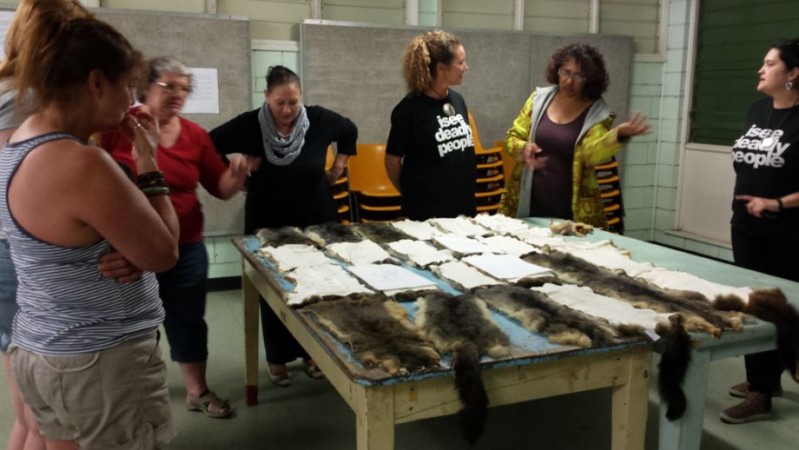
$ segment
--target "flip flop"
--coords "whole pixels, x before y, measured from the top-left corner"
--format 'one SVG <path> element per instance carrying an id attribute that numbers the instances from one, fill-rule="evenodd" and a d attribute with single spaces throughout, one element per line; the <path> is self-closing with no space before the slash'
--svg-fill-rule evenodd
<path id="1" fill-rule="evenodd" d="M 197 397 L 187 396 L 186 401 L 186 409 L 189 411 L 195 411 L 202 412 L 208 416 L 214 418 L 225 418 L 230 416 L 233 410 L 230 406 L 227 400 L 219 398 L 213 391 L 207 390 L 204 393 Z"/>

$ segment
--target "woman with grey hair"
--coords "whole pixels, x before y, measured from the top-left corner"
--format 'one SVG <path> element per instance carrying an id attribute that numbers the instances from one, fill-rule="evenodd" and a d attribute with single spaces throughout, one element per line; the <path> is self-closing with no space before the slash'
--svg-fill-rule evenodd
<path id="1" fill-rule="evenodd" d="M 208 328 L 204 319 L 208 262 L 207 252 L 202 240 L 203 216 L 196 192 L 199 183 L 216 198 L 227 199 L 242 189 L 249 173 L 257 168 L 260 159 L 247 156 L 232 159 L 227 167 L 204 129 L 179 115 L 192 89 L 192 75 L 186 66 L 173 57 L 158 57 L 148 61 L 145 70 L 146 77 L 141 80 L 136 96 L 143 105 L 131 109 L 147 112 L 156 118 L 161 130 L 156 157 L 169 189 L 169 196 L 178 216 L 180 228 L 179 257 L 177 265 L 169 271 L 158 274 L 159 291 L 166 314 L 164 324 L 170 347 L 172 360 L 179 363 L 187 390 L 186 407 L 192 411 L 201 411 L 211 417 L 228 417 L 232 411 L 230 405 L 209 389 L 206 381 L 207 345 Z M 115 160 L 135 173 L 135 166 L 129 137 L 121 131 L 103 134 L 102 145 Z"/>

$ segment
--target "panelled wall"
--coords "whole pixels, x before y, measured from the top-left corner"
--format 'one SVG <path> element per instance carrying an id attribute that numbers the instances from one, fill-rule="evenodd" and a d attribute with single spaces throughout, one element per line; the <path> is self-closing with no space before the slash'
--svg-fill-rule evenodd
<path id="1" fill-rule="evenodd" d="M 670 244 L 680 245 L 664 234 L 668 227 L 654 227 L 658 217 L 660 226 L 667 222 L 663 217 L 674 217 L 679 128 L 679 101 L 663 95 L 667 78 L 678 94 L 681 84 L 672 80 L 680 74 L 680 64 L 672 68 L 672 59 L 684 60 L 684 50 L 665 53 L 665 24 L 672 33 L 671 12 L 687 11 L 685 0 L 329 0 L 89 0 L 85 4 L 101 7 L 201 13 L 215 12 L 219 14 L 250 17 L 253 43 L 253 71 L 252 102 L 254 108 L 263 100 L 264 76 L 269 65 L 281 64 L 294 69 L 299 69 L 299 23 L 304 19 L 340 20 L 395 25 L 414 24 L 446 28 L 521 30 L 543 33 L 598 33 L 631 35 L 635 37 L 636 51 L 632 75 L 630 109 L 644 111 L 650 118 L 654 129 L 651 135 L 634 140 L 621 155 L 626 214 L 626 234 L 643 239 L 666 239 Z M 209 277 L 237 276 L 240 272 L 240 261 L 227 236 L 206 239 L 211 261 Z M 687 28 L 684 19 L 675 25 L 677 33 Z M 410 18 L 405 5 L 415 6 L 414 16 Z M 521 105 L 525 99 L 508 99 Z M 502 76 L 501 67 L 497 67 L 498 76 Z M 675 49 L 685 42 L 675 42 Z"/>

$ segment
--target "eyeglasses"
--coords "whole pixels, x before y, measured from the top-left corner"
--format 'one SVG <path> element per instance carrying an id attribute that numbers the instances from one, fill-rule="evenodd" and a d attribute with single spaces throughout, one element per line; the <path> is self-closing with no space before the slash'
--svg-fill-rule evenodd
<path id="1" fill-rule="evenodd" d="M 189 86 L 185 86 L 166 82 L 156 81 L 155 83 L 169 93 L 173 94 L 176 93 L 180 93 L 188 95 L 192 92 L 192 88 Z"/>
<path id="2" fill-rule="evenodd" d="M 586 81 L 586 76 L 578 73 L 573 73 L 564 69 L 560 69 L 557 73 L 561 78 L 566 79 L 571 78 L 574 82 L 581 83 Z"/>

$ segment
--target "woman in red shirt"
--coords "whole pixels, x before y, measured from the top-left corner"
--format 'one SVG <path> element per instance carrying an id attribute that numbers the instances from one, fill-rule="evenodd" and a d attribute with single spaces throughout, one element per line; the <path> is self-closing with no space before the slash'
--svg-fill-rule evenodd
<path id="1" fill-rule="evenodd" d="M 217 152 L 206 131 L 197 124 L 179 116 L 192 87 L 192 75 L 186 66 L 173 57 L 160 57 L 148 61 L 144 77 L 137 93 L 141 110 L 153 115 L 158 121 L 161 130 L 156 157 L 170 190 L 169 196 L 178 216 L 180 228 L 179 257 L 177 265 L 169 271 L 158 274 L 159 291 L 166 313 L 164 324 L 171 351 L 171 359 L 179 363 L 187 390 L 186 405 L 188 410 L 201 411 L 212 417 L 228 417 L 232 411 L 230 405 L 209 389 L 206 381 L 207 343 L 208 328 L 204 319 L 208 262 L 206 249 L 202 240 L 203 216 L 196 190 L 200 183 L 211 195 L 226 200 L 242 189 L 249 173 L 257 167 L 259 160 L 249 156 L 232 159 L 228 167 Z M 119 163 L 135 171 L 129 138 L 120 132 L 103 134 L 102 145 Z"/>

